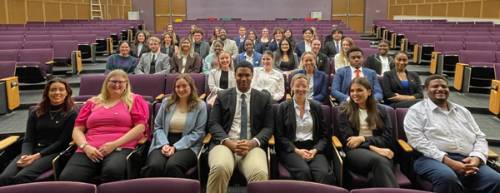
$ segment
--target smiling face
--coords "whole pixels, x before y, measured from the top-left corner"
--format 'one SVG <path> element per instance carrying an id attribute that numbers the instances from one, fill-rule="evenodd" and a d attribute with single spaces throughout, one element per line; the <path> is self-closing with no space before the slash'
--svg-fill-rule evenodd
<path id="1" fill-rule="evenodd" d="M 237 85 L 237 88 L 242 92 L 247 92 L 250 88 L 252 77 L 253 76 L 252 69 L 250 68 L 244 67 L 240 67 L 236 70 L 235 75 L 235 77 Z"/>
<path id="2" fill-rule="evenodd" d="M 174 28 L 173 30 L 173 26 L 174 25 L 171 24 L 167 25 L 167 32 L 173 32 Z"/>
<path id="3" fill-rule="evenodd" d="M 312 49 L 311 47 L 312 52 L 315 52 L 313 53 L 318 54 L 321 48 L 321 41 L 316 39 L 312 41 Z"/>
<path id="4" fill-rule="evenodd" d="M 127 87 L 127 79 L 124 77 L 120 75 L 115 75 L 111 77 L 110 77 L 107 83 L 107 91 L 110 97 L 118 98 L 122 96 L 124 92 Z"/>
<path id="5" fill-rule="evenodd" d="M 170 34 L 165 34 L 163 40 L 163 41 L 169 45 L 173 44 L 172 43 L 172 36 L 171 38 Z"/>
<path id="6" fill-rule="evenodd" d="M 149 50 L 150 48 L 151 52 L 155 53 L 158 52 L 160 46 L 159 41 L 154 40 L 150 39 L 148 46 L 149 44 Z"/>
<path id="7" fill-rule="evenodd" d="M 189 40 L 188 39 L 184 39 L 181 43 L 181 47 L 182 51 L 187 52 L 190 50 L 191 46 L 191 44 Z"/>
<path id="8" fill-rule="evenodd" d="M 293 33 L 289 30 L 286 30 L 284 34 L 285 37 L 287 38 L 291 38 L 292 34 Z"/>
<path id="9" fill-rule="evenodd" d="M 177 80 L 175 84 L 175 92 L 180 99 L 188 99 L 191 94 L 191 88 L 189 84 L 184 78 L 181 78 Z"/>
<path id="10" fill-rule="evenodd" d="M 312 54 L 304 54 L 301 60 L 302 60 L 302 64 L 304 65 L 304 69 L 309 73 L 313 73 L 315 69 L 315 56 Z"/>
<path id="11" fill-rule="evenodd" d="M 303 39 L 307 41 L 310 41 L 312 39 L 313 35 L 312 31 L 310 30 L 306 30 L 303 34 Z"/>
<path id="12" fill-rule="evenodd" d="M 277 31 L 274 35 L 274 39 L 278 41 L 282 40 L 283 38 L 283 32 L 281 31 Z"/>
<path id="13" fill-rule="evenodd" d="M 248 35 L 248 39 L 253 40 L 251 41 L 256 40 L 256 35 L 254 31 L 249 31 Z"/>
<path id="14" fill-rule="evenodd" d="M 408 56 L 406 54 L 400 53 L 401 54 L 397 54 L 394 60 L 395 61 L 396 69 L 396 70 L 402 72 L 400 71 L 404 71 L 408 63 Z"/>
<path id="15" fill-rule="evenodd" d="M 218 54 L 223 50 L 223 45 L 220 43 L 216 42 L 215 44 L 214 42 L 214 48 L 213 48 L 215 53 Z"/>
<path id="16" fill-rule="evenodd" d="M 240 27 L 238 32 L 241 37 L 245 36 L 246 35 L 246 31 L 245 27 Z"/>
<path id="17" fill-rule="evenodd" d="M 291 86 L 292 92 L 293 90 L 293 95 L 297 97 L 307 98 L 308 91 L 309 87 L 309 82 L 304 78 L 299 78 L 294 81 L 293 82 Z"/>
<path id="18" fill-rule="evenodd" d="M 63 83 L 59 82 L 53 82 L 50 86 L 49 88 L 48 95 L 49 100 L 52 105 L 59 105 L 64 103 L 66 98 L 68 95 L 67 89 Z"/>
<path id="19" fill-rule="evenodd" d="M 227 37 L 227 33 L 225 29 L 220 29 L 219 32 L 219 36 L 222 41 L 224 41 Z"/>
<path id="20" fill-rule="evenodd" d="M 290 45 L 288 41 L 287 40 L 282 40 L 284 41 L 281 41 L 280 45 L 282 53 L 283 52 L 288 52 L 290 48 Z"/>
<path id="21" fill-rule="evenodd" d="M 366 88 L 362 85 L 357 83 L 353 83 L 350 88 L 350 90 L 349 95 L 351 100 L 359 106 L 365 106 L 367 100 L 371 95 L 371 90 L 370 90 Z"/>
<path id="22" fill-rule="evenodd" d="M 343 35 L 341 35 L 343 34 L 337 31 L 336 32 L 335 31 L 333 35 L 332 35 L 334 40 L 337 41 L 341 40 Z"/>
<path id="23" fill-rule="evenodd" d="M 225 69 L 229 69 L 231 62 L 231 58 L 229 53 L 224 52 L 219 55 L 219 62 L 220 68 Z"/>
<path id="24" fill-rule="evenodd" d="M 263 54 L 261 59 L 261 63 L 264 68 L 264 69 L 268 70 L 272 69 L 273 56 L 269 54 Z"/>
<path id="25" fill-rule="evenodd" d="M 120 44 L 119 51 L 121 56 L 125 56 L 125 57 L 129 55 L 130 51 L 130 47 L 128 43 L 123 42 L 123 43 Z"/>
<path id="26" fill-rule="evenodd" d="M 262 37 L 269 37 L 269 30 L 267 28 L 263 28 L 265 29 L 262 29 Z"/>
<path id="27" fill-rule="evenodd" d="M 252 53 L 254 48 L 253 42 L 250 40 L 246 40 L 244 45 L 245 49 L 246 52 L 248 53 Z"/>
<path id="28" fill-rule="evenodd" d="M 380 44 L 379 42 L 378 48 L 379 54 L 382 55 L 386 55 L 388 53 L 389 49 L 389 45 L 385 42 L 381 42 Z"/>
<path id="29" fill-rule="evenodd" d="M 351 43 L 348 41 L 344 40 L 343 42 L 342 40 L 342 48 L 344 53 L 348 53 L 347 52 L 351 47 Z"/>
<path id="30" fill-rule="evenodd" d="M 194 41 L 196 42 L 200 42 L 202 40 L 203 36 L 201 33 L 194 33 L 193 36 Z"/>
<path id="31" fill-rule="evenodd" d="M 428 86 L 426 88 L 427 94 L 430 99 L 437 105 L 440 105 L 445 104 L 449 96 L 449 90 L 448 86 L 447 81 L 446 81 L 442 79 L 435 79 L 430 81 Z"/>
<path id="32" fill-rule="evenodd" d="M 145 34 L 143 33 L 139 33 L 137 37 L 138 42 L 140 43 L 144 43 L 144 42 L 146 38 L 145 39 Z"/>

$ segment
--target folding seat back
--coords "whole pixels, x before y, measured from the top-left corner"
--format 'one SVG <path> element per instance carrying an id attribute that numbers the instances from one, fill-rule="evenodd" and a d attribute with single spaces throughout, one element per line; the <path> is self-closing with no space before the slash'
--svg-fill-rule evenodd
<path id="1" fill-rule="evenodd" d="M 8 50 L 0 50 L 0 61 L 17 61 L 18 51 L 20 50 L 16 49 L 10 49 Z"/>
<path id="2" fill-rule="evenodd" d="M 53 34 L 52 36 L 51 34 L 52 40 L 53 41 L 74 41 L 74 40 L 76 41 L 74 37 L 71 35 L 59 35 Z"/>
<path id="3" fill-rule="evenodd" d="M 178 74 L 166 74 L 164 82 L 165 80 L 164 94 L 170 94 L 174 92 L 174 83 L 176 78 Z"/>
<path id="4" fill-rule="evenodd" d="M 0 79 L 2 79 L 8 77 L 15 76 L 16 62 L 17 61 L 0 61 Z"/>
<path id="5" fill-rule="evenodd" d="M 145 100 L 150 101 L 154 101 L 155 97 L 162 93 L 165 87 L 165 75 L 163 74 L 139 74 L 135 75 L 130 75 L 129 77 L 131 84 L 132 91 L 137 94 L 139 94 L 143 96 Z"/>
<path id="6" fill-rule="evenodd" d="M 0 43 L 0 50 L 19 49 L 21 49 L 23 45 L 23 41 L 3 41 L 1 42 Z"/>
<path id="7" fill-rule="evenodd" d="M 489 42 L 492 40 L 488 37 L 490 36 L 465 36 L 464 39 L 465 41 L 476 42 Z"/>
<path id="8" fill-rule="evenodd" d="M 461 35 L 441 35 L 440 37 L 441 41 L 463 41 L 464 37 Z"/>
<path id="9" fill-rule="evenodd" d="M 495 54 L 495 52 L 491 50 L 492 51 L 474 50 L 460 50 L 459 52 L 460 62 L 463 63 L 470 64 L 479 62 L 488 63 L 492 63 L 496 61 Z"/>
<path id="10" fill-rule="evenodd" d="M 49 40 L 51 39 L 50 35 L 28 35 L 25 37 L 25 41 L 44 41 Z"/>
<path id="11" fill-rule="evenodd" d="M 77 101 L 84 101 L 90 98 L 99 94 L 101 88 L 105 78 L 105 74 L 83 74 L 80 79 L 80 83 L 79 96 L 75 96 L 74 99 Z"/>
<path id="12" fill-rule="evenodd" d="M 374 48 L 362 48 L 362 49 L 364 53 L 364 55 L 363 53 L 365 59 L 370 56 L 374 55 L 374 54 L 378 53 L 378 49 Z"/>
<path id="13" fill-rule="evenodd" d="M 26 49 L 36 49 L 51 48 L 51 41 L 32 41 L 26 40 L 23 44 L 23 48 Z"/>
<path id="14" fill-rule="evenodd" d="M 54 56 L 54 53 L 52 48 L 46 48 L 44 49 L 23 49 L 19 50 L 19 54 L 18 61 L 21 62 L 37 62 L 40 64 L 44 64 L 53 60 Z"/>
<path id="15" fill-rule="evenodd" d="M 27 192 L 34 193 L 65 193 L 69 192 L 76 193 L 94 193 L 98 191 L 95 185 L 86 183 L 78 182 L 51 181 L 53 182 L 40 182 L 21 184 L 9 186 L 0 187 L 0 192 L 19 193 Z"/>
<path id="16" fill-rule="evenodd" d="M 191 73 L 188 75 L 190 75 L 194 82 L 197 88 L 197 94 L 200 96 L 204 94 L 208 94 L 207 81 L 206 83 L 207 78 L 206 74 L 202 73 Z M 165 85 L 168 86 L 170 85 Z"/>
<path id="17" fill-rule="evenodd" d="M 433 43 L 440 40 L 440 39 L 439 35 L 417 35 L 417 42 L 421 44 L 435 44 Z"/>
<path id="18" fill-rule="evenodd" d="M 247 193 L 270 193 L 281 192 L 294 193 L 313 192 L 317 192 L 340 193 L 348 193 L 349 191 L 345 189 L 340 187 L 322 184 L 311 182 L 304 181 L 286 180 L 271 180 L 267 181 L 254 182 L 249 183 L 247 187 Z"/>
<path id="19" fill-rule="evenodd" d="M 463 43 L 460 41 L 439 41 L 434 44 L 434 50 L 437 51 L 447 54 L 452 53 L 458 53 L 458 51 L 463 49 Z"/>
<path id="20" fill-rule="evenodd" d="M 134 193 L 138 192 L 145 193 L 159 193 L 163 192 L 174 193 L 200 193 L 200 185 L 199 181 L 190 179 L 176 178 L 142 178 L 138 179 L 126 180 L 121 181 L 105 183 L 98 186 L 98 193 Z M 168 191 L 165 191 L 165 184 L 172 184 L 172 186 L 168 188 Z"/>
<path id="21" fill-rule="evenodd" d="M 58 41 L 54 41 L 52 42 L 52 46 L 54 50 L 54 58 L 57 59 L 66 59 L 71 57 L 72 50 L 73 51 L 74 51 L 78 49 L 78 42 L 74 40 L 59 41 L 58 39 Z"/>
<path id="22" fill-rule="evenodd" d="M 74 38 L 81 44 L 86 44 L 95 43 L 96 37 L 96 35 L 94 34 L 76 34 L 78 35 L 74 35 Z"/>
<path id="23" fill-rule="evenodd" d="M 353 40 L 355 45 L 360 48 L 369 48 L 370 46 L 370 42 L 365 40 Z"/>
<path id="24" fill-rule="evenodd" d="M 497 44 L 494 42 L 472 42 L 468 41 L 466 42 L 465 43 L 465 49 L 468 50 L 489 50 L 489 51 L 493 50 L 497 50 Z"/>
<path id="25" fill-rule="evenodd" d="M 0 42 L 7 41 L 23 41 L 24 39 L 24 34 L 19 34 L 21 35 L 0 35 Z"/>

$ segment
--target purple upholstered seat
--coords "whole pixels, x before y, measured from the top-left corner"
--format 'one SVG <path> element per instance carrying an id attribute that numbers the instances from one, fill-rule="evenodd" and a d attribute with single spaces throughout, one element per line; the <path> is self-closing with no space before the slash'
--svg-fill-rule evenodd
<path id="1" fill-rule="evenodd" d="M 17 61 L 18 55 L 19 50 L 17 49 L 10 49 L 8 50 L 0 50 L 0 61 Z"/>
<path id="2" fill-rule="evenodd" d="M 56 34 L 58 35 L 55 34 L 51 36 L 53 41 L 72 41 L 76 39 L 69 33 L 71 32 L 63 32 L 67 34 L 63 34 L 60 35 Z"/>
<path id="3" fill-rule="evenodd" d="M 54 182 L 40 182 L 30 183 L 15 185 L 0 187 L 0 192 L 5 193 L 95 193 L 97 190 L 96 186 L 92 184 L 83 183 L 79 182 L 71 182 L 58 181 Z"/>
<path id="4" fill-rule="evenodd" d="M 23 43 L 23 41 L 4 41 L 0 43 L 0 50 L 17 49 L 22 49 Z M 4 60 L 2 59 L 0 59 L 0 60 Z"/>
<path id="5" fill-rule="evenodd" d="M 478 42 L 488 42 L 492 40 L 488 37 L 490 36 L 466 36 L 465 39 L 465 41 Z"/>
<path id="6" fill-rule="evenodd" d="M 40 70 L 42 76 L 45 77 L 47 73 L 51 72 L 51 66 L 45 63 L 52 61 L 54 57 L 54 52 L 52 48 L 46 48 L 44 49 L 23 49 L 19 50 L 18 60 L 17 64 L 19 68 L 19 66 L 28 67 L 38 67 Z"/>
<path id="7" fill-rule="evenodd" d="M 392 188 L 368 188 L 364 189 L 357 189 L 351 190 L 351 193 L 429 193 L 431 192 L 425 191 L 416 190 L 410 189 Z"/>
<path id="8" fill-rule="evenodd" d="M 197 90 L 199 96 L 208 91 L 207 86 L 206 79 L 206 75 L 201 73 L 191 73 L 189 74 L 195 83 Z M 169 94 L 173 93 L 174 89 L 174 84 L 175 80 L 178 75 L 179 74 L 167 74 L 165 78 L 165 87 L 164 92 L 165 94 Z"/>
<path id="9" fill-rule="evenodd" d="M 464 38 L 462 35 L 442 35 L 440 37 L 442 42 L 443 41 L 458 41 L 462 42 Z"/>
<path id="10" fill-rule="evenodd" d="M 434 43 L 434 50 L 437 51 L 441 52 L 444 54 L 458 54 L 458 51 L 463 49 L 463 43 L 460 41 L 439 41 Z"/>
<path id="11" fill-rule="evenodd" d="M 363 54 L 365 58 L 366 58 L 375 54 L 378 53 L 378 49 L 374 48 L 362 48 L 362 49 L 364 53 L 365 54 Z"/>
<path id="12" fill-rule="evenodd" d="M 311 182 L 300 181 L 284 180 L 272 180 L 266 181 L 254 182 L 247 184 L 247 193 L 276 193 L 280 192 L 293 193 L 320 193 L 324 192 L 333 193 L 348 193 L 348 190 L 344 189 L 344 188 L 328 185 Z"/>
<path id="13" fill-rule="evenodd" d="M 69 40 L 61 41 L 57 40 L 52 42 L 52 46 L 54 50 L 54 59 L 70 59 L 72 51 L 74 51 L 78 49 L 78 42 L 74 40 Z"/>
<path id="14" fill-rule="evenodd" d="M 36 49 L 51 48 L 51 41 L 47 41 L 45 40 L 41 41 L 39 40 L 35 41 L 27 40 L 23 43 L 23 48 L 26 49 Z"/>
<path id="15" fill-rule="evenodd" d="M 49 40 L 51 39 L 50 35 L 28 35 L 25 37 L 25 41 L 44 41 Z"/>
<path id="16" fill-rule="evenodd" d="M 23 41 L 24 39 L 24 35 L 0 35 L 0 41 Z"/>
<path id="17" fill-rule="evenodd" d="M 165 87 L 165 75 L 163 74 L 139 74 L 135 75 L 130 75 L 129 77 L 131 84 L 132 91 L 137 94 L 139 94 L 143 96 L 146 101 L 152 101 L 156 98 L 155 97 L 162 93 Z"/>
<path id="18" fill-rule="evenodd" d="M 488 51 L 484 50 L 478 51 L 480 50 L 460 50 L 459 53 L 460 62 L 463 63 L 469 64 L 472 66 L 492 66 L 496 63 L 495 51 L 493 50 Z"/>
<path id="19" fill-rule="evenodd" d="M 74 97 L 75 101 L 84 101 L 90 98 L 99 94 L 101 88 L 106 75 L 102 74 L 84 74 L 83 76 L 82 74 L 80 81 L 80 85 L 79 96 Z"/>
<path id="20" fill-rule="evenodd" d="M 120 181 L 101 184 L 97 188 L 99 193 L 157 193 L 200 193 L 200 186 L 199 181 L 195 180 L 178 178 L 140 178 L 142 179 L 137 179 Z"/>
<path id="21" fill-rule="evenodd" d="M 465 49 L 468 50 L 496 50 L 497 48 L 497 46 L 495 42 L 476 42 L 468 41 L 466 42 L 465 43 Z"/>
<path id="22" fill-rule="evenodd" d="M 16 61 L 0 61 L 0 79 L 8 77 L 15 76 L 16 65 Z"/>
<path id="23" fill-rule="evenodd" d="M 369 48 L 370 46 L 370 42 L 366 40 L 353 40 L 355 45 L 360 48 Z"/>

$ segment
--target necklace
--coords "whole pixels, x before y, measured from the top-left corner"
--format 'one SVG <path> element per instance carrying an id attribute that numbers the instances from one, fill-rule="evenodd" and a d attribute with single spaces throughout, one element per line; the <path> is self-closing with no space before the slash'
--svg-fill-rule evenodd
<path id="1" fill-rule="evenodd" d="M 58 110 L 53 111 L 49 111 L 49 118 L 53 121 L 54 121 L 54 119 L 56 124 L 60 122 L 58 120 L 55 120 L 58 116 L 60 113 L 61 109 Z"/>

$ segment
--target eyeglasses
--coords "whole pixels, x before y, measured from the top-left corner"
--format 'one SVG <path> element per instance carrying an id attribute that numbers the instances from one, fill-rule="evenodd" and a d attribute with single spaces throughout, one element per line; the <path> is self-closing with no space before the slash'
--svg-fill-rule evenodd
<path id="1" fill-rule="evenodd" d="M 109 79 L 108 84 L 112 84 L 116 85 L 120 84 L 121 85 L 125 84 L 127 81 L 112 80 L 110 80 Z"/>

